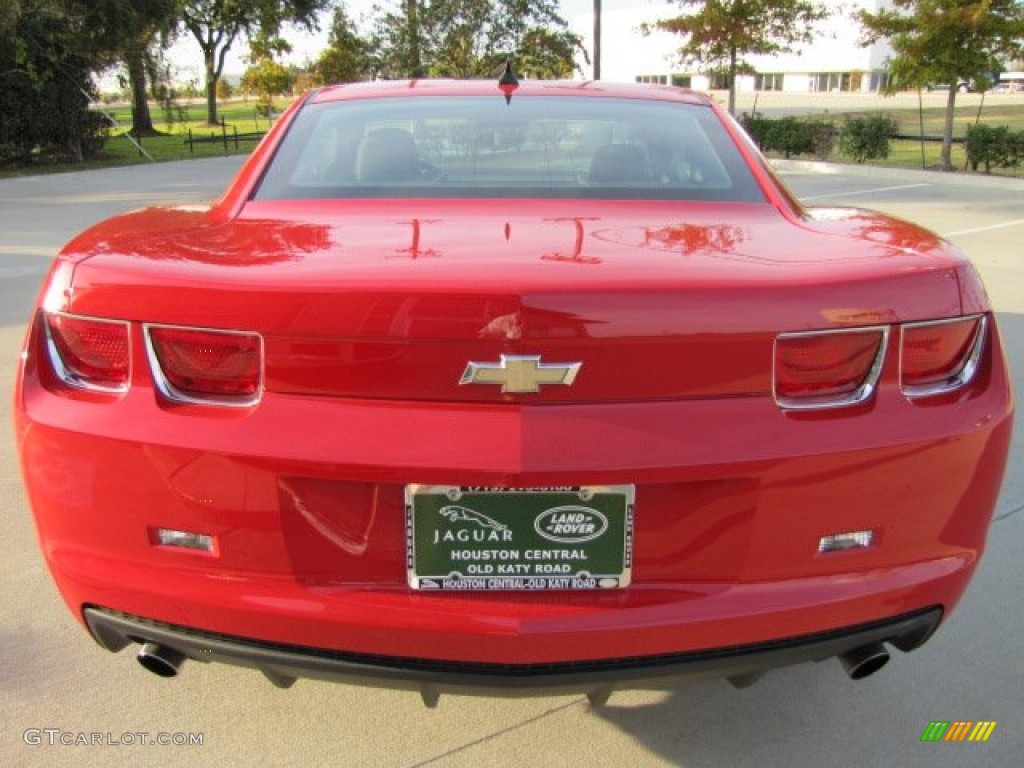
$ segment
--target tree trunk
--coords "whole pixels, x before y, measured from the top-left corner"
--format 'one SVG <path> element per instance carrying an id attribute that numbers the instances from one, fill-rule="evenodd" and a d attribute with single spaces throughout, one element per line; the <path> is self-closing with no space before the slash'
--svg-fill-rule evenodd
<path id="1" fill-rule="evenodd" d="M 406 0 L 407 28 L 409 39 L 409 77 L 414 78 L 422 78 L 425 74 L 422 65 L 420 43 L 420 34 L 418 14 L 418 0 Z"/>
<path id="2" fill-rule="evenodd" d="M 737 63 L 737 51 L 733 47 L 730 51 L 729 76 L 729 85 L 728 108 L 729 114 L 735 116 L 736 102 L 736 85 Z"/>
<path id="3" fill-rule="evenodd" d="M 141 47 L 133 46 L 125 52 L 125 61 L 128 72 L 132 103 L 132 132 L 135 136 L 146 135 L 153 135 L 155 131 L 147 98 L 147 83 L 144 59 L 145 50 Z"/>
<path id="4" fill-rule="evenodd" d="M 204 49 L 204 58 L 206 77 L 205 85 L 206 89 L 207 115 L 207 121 L 209 125 L 219 125 L 217 106 L 217 86 L 218 78 L 215 61 L 215 50 L 211 49 Z"/>
<path id="5" fill-rule="evenodd" d="M 950 171 L 954 170 L 951 158 L 955 103 L 957 92 L 957 78 L 953 78 L 951 81 L 948 94 L 946 107 L 943 140 L 939 168 L 944 171 Z"/>

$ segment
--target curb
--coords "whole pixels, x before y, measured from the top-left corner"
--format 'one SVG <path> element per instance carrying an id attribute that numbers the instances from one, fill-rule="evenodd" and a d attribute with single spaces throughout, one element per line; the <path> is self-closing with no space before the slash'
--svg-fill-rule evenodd
<path id="1" fill-rule="evenodd" d="M 850 164 L 780 159 L 768 159 L 770 166 L 780 173 L 794 173 L 854 176 L 868 178 L 899 180 L 915 179 L 924 183 L 947 186 L 976 187 L 1024 192 L 1024 177 L 1012 178 L 960 172 L 943 172 L 931 170 L 909 169 Z"/>

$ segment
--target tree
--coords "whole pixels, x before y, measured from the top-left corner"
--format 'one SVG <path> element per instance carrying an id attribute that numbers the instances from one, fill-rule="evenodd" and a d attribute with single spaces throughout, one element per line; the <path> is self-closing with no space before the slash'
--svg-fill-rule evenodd
<path id="1" fill-rule="evenodd" d="M 645 25 L 644 30 L 658 29 L 686 36 L 680 51 L 683 58 L 725 73 L 729 86 L 729 111 L 735 114 L 735 97 L 736 75 L 754 70 L 743 58 L 750 55 L 770 55 L 792 51 L 797 44 L 811 41 L 814 36 L 813 25 L 830 14 L 826 8 L 810 0 L 677 0 L 680 6 L 691 10 L 676 17 L 659 20 L 651 25 Z"/>
<path id="2" fill-rule="evenodd" d="M 80 161 L 99 151 L 106 134 L 101 118 L 87 109 L 93 91 L 92 74 L 111 63 L 95 46 L 86 20 L 87 2 L 75 0 L 20 0 L 0 8 L 0 161 L 30 162 L 37 158 L 54 154 Z"/>
<path id="3" fill-rule="evenodd" d="M 183 0 L 181 12 L 182 24 L 199 44 L 204 57 L 207 119 L 210 124 L 217 124 L 217 108 L 216 87 L 223 70 L 227 52 L 240 36 L 246 36 L 256 42 L 260 53 L 287 48 L 287 44 L 277 37 L 282 25 L 288 22 L 315 30 L 317 14 L 328 6 L 330 0 Z"/>
<path id="4" fill-rule="evenodd" d="M 89 4 L 85 22 L 91 30 L 98 47 L 108 50 L 123 61 L 127 70 L 132 102 L 132 130 L 135 135 L 155 134 L 147 97 L 147 70 L 151 64 L 148 60 L 149 51 L 161 32 L 165 32 L 175 21 L 178 8 L 178 0 L 95 0 Z"/>
<path id="5" fill-rule="evenodd" d="M 959 83 L 966 82 L 986 86 L 998 58 L 1012 59 L 1024 53 L 1024 6 L 1016 0 L 893 0 L 895 8 L 874 13 L 862 11 L 856 15 L 864 30 L 862 44 L 869 45 L 883 38 L 889 39 L 895 53 L 891 62 L 887 89 L 890 93 L 900 88 L 921 87 L 935 82 L 949 84 L 940 163 L 941 170 L 952 170 L 952 138 L 955 105 Z"/>
<path id="6" fill-rule="evenodd" d="M 527 77 L 537 79 L 555 79 L 572 77 L 575 65 L 575 54 L 580 48 L 580 40 L 574 35 L 566 31 L 555 31 L 545 27 L 535 27 L 525 32 L 518 47 L 517 66 L 519 73 Z"/>
<path id="7" fill-rule="evenodd" d="M 268 57 L 263 57 L 248 68 L 242 77 L 241 86 L 247 93 L 255 93 L 259 96 L 258 103 L 259 107 L 265 109 L 268 116 L 272 116 L 273 104 L 273 96 L 287 93 L 291 88 L 294 81 L 294 75 L 287 68 Z"/>
<path id="8" fill-rule="evenodd" d="M 312 67 L 312 76 L 315 84 L 322 85 L 331 83 L 352 82 L 367 79 L 373 76 L 376 68 L 372 54 L 373 47 L 370 41 L 359 35 L 343 6 L 339 5 L 334 11 L 327 46 Z"/>
<path id="9" fill-rule="evenodd" d="M 534 76 L 564 76 L 572 72 L 574 52 L 582 49 L 580 38 L 568 30 L 567 22 L 558 14 L 556 3 L 551 0 L 436 0 L 428 4 L 409 2 L 404 3 L 405 15 L 391 12 L 378 17 L 377 40 L 383 73 L 392 77 L 413 77 L 422 72 L 434 77 L 496 77 L 507 59 L 532 62 Z M 408 15 L 412 8 L 416 11 L 415 24 Z"/>

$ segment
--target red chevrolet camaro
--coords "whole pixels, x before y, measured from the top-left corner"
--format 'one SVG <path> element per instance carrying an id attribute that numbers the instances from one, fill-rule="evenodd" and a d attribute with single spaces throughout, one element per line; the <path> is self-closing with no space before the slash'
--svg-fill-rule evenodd
<path id="1" fill-rule="evenodd" d="M 281 687 L 307 676 L 418 690 L 431 705 L 440 693 L 587 693 L 597 703 L 618 688 L 652 688 L 711 674 L 744 686 L 772 667 L 838 656 L 853 679 L 872 673 L 888 660 L 887 644 L 906 652 L 921 645 L 955 606 L 978 564 L 1006 462 L 1013 405 L 999 334 L 977 272 L 952 245 L 911 224 L 859 209 L 804 209 L 782 186 L 732 119 L 706 97 L 675 89 L 567 83 L 413 82 L 335 86 L 311 92 L 284 115 L 221 198 L 211 205 L 150 208 L 89 228 L 58 254 L 30 323 L 15 400 L 17 442 L 42 550 L 64 599 L 101 646 L 113 651 L 138 643 L 143 666 L 171 677 L 185 659 L 255 666 Z"/>

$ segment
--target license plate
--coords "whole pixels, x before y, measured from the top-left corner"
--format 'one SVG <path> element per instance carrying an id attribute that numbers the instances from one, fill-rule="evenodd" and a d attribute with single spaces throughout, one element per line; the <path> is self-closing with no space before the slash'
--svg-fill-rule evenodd
<path id="1" fill-rule="evenodd" d="M 406 486 L 407 571 L 409 587 L 420 590 L 585 590 L 619 589 L 628 586 L 631 577 L 634 489 L 633 485 L 513 489 L 420 485 Z"/>

